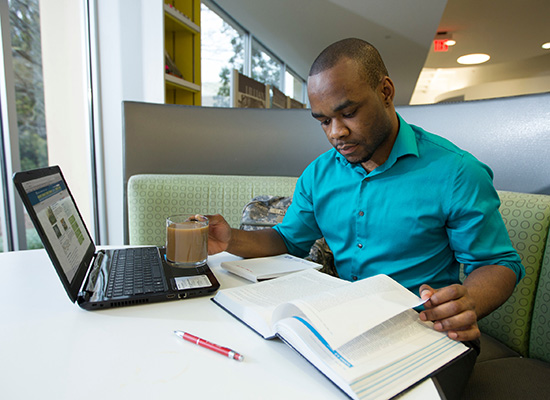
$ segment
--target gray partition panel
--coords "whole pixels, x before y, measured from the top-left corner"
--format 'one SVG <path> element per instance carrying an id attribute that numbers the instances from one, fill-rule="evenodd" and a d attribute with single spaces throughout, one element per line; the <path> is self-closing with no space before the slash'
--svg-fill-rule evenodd
<path id="1" fill-rule="evenodd" d="M 317 156 L 331 147 L 317 122 L 312 118 L 309 110 L 278 110 L 195 107 L 131 102 L 123 102 L 125 143 L 125 186 L 130 176 L 139 173 L 178 173 L 299 176 L 303 169 Z M 449 139 L 490 166 L 495 174 L 495 186 L 501 190 L 550 194 L 550 93 L 468 102 L 396 107 L 406 121 Z"/>
<path id="2" fill-rule="evenodd" d="M 318 122 L 312 118 L 310 110 L 291 110 L 222 108 L 185 106 L 124 102 L 123 108 L 125 141 L 125 184 L 130 176 L 140 173 L 159 173 L 298 176 L 314 158 L 331 148 Z"/>
<path id="3" fill-rule="evenodd" d="M 399 107 L 397 111 L 407 122 L 420 126 L 429 131 L 447 138 L 491 167 L 495 175 L 494 180 L 496 189 L 529 193 L 550 194 L 550 93 L 456 103 L 446 103 L 431 105 Z"/>

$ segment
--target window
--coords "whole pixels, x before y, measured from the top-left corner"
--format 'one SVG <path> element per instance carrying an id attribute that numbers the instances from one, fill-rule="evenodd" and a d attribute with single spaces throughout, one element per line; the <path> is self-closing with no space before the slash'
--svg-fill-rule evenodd
<path id="1" fill-rule="evenodd" d="M 304 90 L 305 86 L 303 80 L 299 78 L 293 73 L 287 69 L 285 72 L 285 86 L 284 93 L 289 96 L 301 102 L 304 102 Z"/>
<path id="2" fill-rule="evenodd" d="M 26 170 L 41 167 L 48 165 L 45 118 L 44 109 L 44 95 L 42 73 L 42 63 L 39 8 L 38 0 L 9 0 L 12 50 L 15 92 L 21 169 Z"/>
<path id="3" fill-rule="evenodd" d="M 6 204 L 7 196 L 6 187 L 3 183 L 2 187 L 2 191 L 0 194 L 0 252 L 8 251 L 8 239 L 5 230 L 7 226 L 6 222 L 6 218 L 8 214 L 6 211 Z M 2 150 L 0 153 L 0 175 L 2 178 L 6 176 L 6 172 L 4 170 L 5 163 L 3 147 L 4 145 L 4 138 L 3 140 L 4 133 L 3 128 L 1 123 L 0 125 L 0 140 L 2 144 Z"/>
<path id="4" fill-rule="evenodd" d="M 301 102 L 304 102 L 304 93 L 305 81 L 293 72 L 288 71 L 284 62 L 268 49 L 253 38 L 250 32 L 248 32 L 215 4 L 212 0 L 203 0 L 201 7 L 201 50 L 202 106 L 215 106 L 230 107 L 230 83 L 231 71 L 234 69 L 260 82 L 276 87 L 289 96 Z"/>
<path id="5" fill-rule="evenodd" d="M 230 101 L 230 86 L 231 70 L 236 69 L 243 74 L 245 61 L 245 50 L 246 36 L 244 32 L 226 21 L 204 4 L 201 4 L 201 68 L 202 90 L 202 106 L 214 106 L 229 107 Z"/>
<path id="6" fill-rule="evenodd" d="M 17 132 L 10 132 L 9 126 L 3 125 L 3 135 L 13 140 L 2 141 L 2 152 L 3 160 L 10 160 L 12 168 L 24 170 L 47 166 L 48 160 L 44 106 L 44 97 L 42 73 L 42 64 L 39 5 L 38 0 L 8 0 L 12 66 L 8 69 L 13 71 L 13 76 L 6 76 L 7 85 L 13 85 L 15 96 L 16 124 Z M 2 251 L 7 251 L 8 237 L 11 233 L 6 231 L 7 226 L 6 222 L 11 219 L 8 215 L 8 194 L 3 192 L 1 228 L 2 242 Z M 25 213 L 25 222 L 20 227 L 26 231 L 26 248 L 37 248 L 42 247 L 41 241 Z M 4 148 L 5 143 L 19 143 L 19 160 L 13 160 L 17 155 L 13 150 Z M 4 187 L 10 183 L 11 177 L 7 175 L 7 171 L 3 171 L 3 178 L 9 182 L 3 182 Z M 19 243 L 19 247 L 25 248 L 25 243 Z M 7 38 L 2 38 L 4 44 L 8 42 Z M 19 135 L 16 140 L 10 136 Z M 16 232 L 16 227 L 10 227 Z M 4 24 L 9 20 L 3 19 Z M 4 103 L 3 107 L 9 106 Z"/>
<path id="7" fill-rule="evenodd" d="M 283 67 L 283 63 L 280 61 L 266 49 L 255 40 L 252 40 L 251 77 L 256 80 L 265 84 L 268 84 L 280 89 L 282 85 L 281 86 Z"/>

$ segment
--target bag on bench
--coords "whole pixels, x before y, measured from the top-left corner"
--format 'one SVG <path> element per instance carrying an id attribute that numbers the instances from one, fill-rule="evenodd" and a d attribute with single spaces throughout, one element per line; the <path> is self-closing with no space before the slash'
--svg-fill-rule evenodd
<path id="1" fill-rule="evenodd" d="M 292 201 L 292 197 L 261 195 L 254 198 L 247 203 L 244 208 L 241 220 L 240 229 L 249 231 L 270 228 L 274 226 L 282 221 L 286 212 Z M 323 237 L 315 241 L 306 259 L 324 265 L 320 271 L 338 277 L 334 262 L 333 254 Z"/>

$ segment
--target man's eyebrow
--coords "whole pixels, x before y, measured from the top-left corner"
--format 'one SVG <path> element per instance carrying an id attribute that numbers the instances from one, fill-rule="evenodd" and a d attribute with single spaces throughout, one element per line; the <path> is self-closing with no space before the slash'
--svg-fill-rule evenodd
<path id="1" fill-rule="evenodd" d="M 321 114 L 316 114 L 318 113 L 311 112 L 312 117 L 316 119 L 319 118 L 324 118 L 325 116 Z"/>
<path id="2" fill-rule="evenodd" d="M 335 112 L 341 111 L 346 108 L 358 104 L 354 101 L 350 100 L 346 100 L 346 101 L 335 108 L 334 111 Z"/>
<path id="3" fill-rule="evenodd" d="M 346 100 L 346 101 L 336 107 L 333 111 L 336 112 L 341 111 L 347 108 L 348 107 L 358 104 L 357 102 L 350 100 Z M 325 117 L 325 115 L 312 112 L 311 114 L 313 118 L 317 118 L 316 119 Z"/>

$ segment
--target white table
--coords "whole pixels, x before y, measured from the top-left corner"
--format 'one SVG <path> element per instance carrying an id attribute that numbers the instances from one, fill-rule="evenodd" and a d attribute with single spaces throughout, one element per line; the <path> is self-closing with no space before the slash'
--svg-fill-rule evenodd
<path id="1" fill-rule="evenodd" d="M 79 400 L 199 398 L 204 399 L 347 399 L 341 391 L 292 349 L 278 340 L 265 340 L 213 303 L 208 297 L 95 311 L 84 311 L 70 301 L 45 251 L 32 250 L 0 254 L 0 399 L 64 399 Z M 223 346 L 229 347 L 244 355 L 245 361 L 238 362 L 178 338 L 172 332 L 177 329 L 184 330 Z M 224 289 L 250 283 L 221 269 L 220 262 L 237 258 L 224 252 L 209 258 L 209 264 Z M 423 390 L 410 391 L 404 398 L 433 399 L 435 387 L 424 385 Z"/>
<path id="2" fill-rule="evenodd" d="M 96 311 L 84 311 L 70 301 L 44 249 L 0 254 L 0 399 L 7 399 L 144 399 L 193 398 L 214 399 L 346 399 L 345 395 L 299 355 L 279 340 L 265 340 L 213 303 L 209 297 Z M 245 361 L 238 362 L 178 338 L 172 332 L 177 329 L 185 330 L 218 344 L 232 348 L 244 355 Z M 218 266 L 222 260 L 236 258 L 228 254 L 209 257 L 209 264 L 223 288 L 247 284 L 246 280 L 229 274 Z"/>

